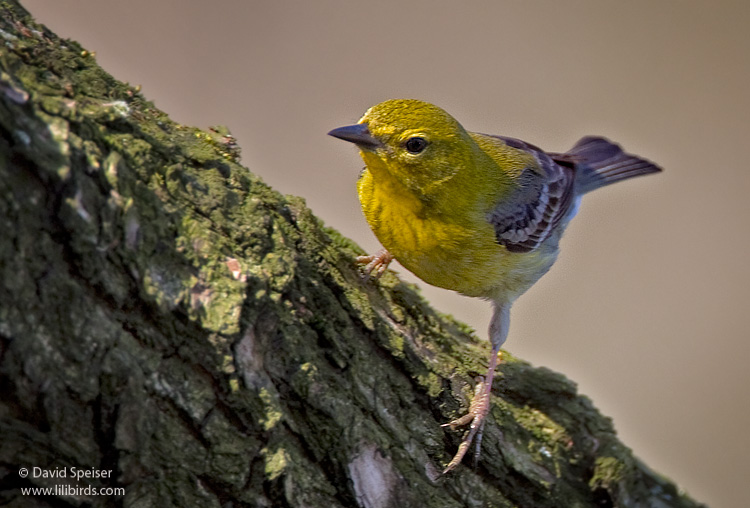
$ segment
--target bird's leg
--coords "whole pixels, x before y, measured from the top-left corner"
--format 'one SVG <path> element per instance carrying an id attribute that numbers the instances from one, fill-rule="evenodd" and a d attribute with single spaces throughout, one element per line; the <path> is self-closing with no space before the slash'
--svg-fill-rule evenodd
<path id="1" fill-rule="evenodd" d="M 373 255 L 365 256 L 359 256 L 355 259 L 357 264 L 366 265 L 364 268 L 364 274 L 368 279 L 371 275 L 376 279 L 383 275 L 391 261 L 394 259 L 393 255 L 386 249 L 381 249 Z M 371 274 L 375 271 L 374 275 Z"/>
<path id="2" fill-rule="evenodd" d="M 489 411 L 490 403 L 490 397 L 495 370 L 500 360 L 500 349 L 507 337 L 509 326 L 509 306 L 496 303 L 489 329 L 492 349 L 489 361 L 487 376 L 483 380 L 479 378 L 475 389 L 475 393 L 467 414 L 444 425 L 453 429 L 470 423 L 469 430 L 464 437 L 458 449 L 456 454 L 441 474 L 446 474 L 455 468 L 461 461 L 471 445 L 472 441 L 476 437 L 476 446 L 475 463 L 478 463 L 482 436 L 482 429 L 485 418 Z"/>

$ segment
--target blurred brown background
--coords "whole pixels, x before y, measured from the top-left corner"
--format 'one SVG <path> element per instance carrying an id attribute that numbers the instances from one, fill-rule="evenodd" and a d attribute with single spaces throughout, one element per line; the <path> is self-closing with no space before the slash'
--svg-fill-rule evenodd
<path id="1" fill-rule="evenodd" d="M 742 1 L 606 1 L 366 2 L 344 1 L 290 2 L 175 0 L 130 0 L 126 2 L 25 0 L 23 5 L 59 35 L 80 41 L 117 79 L 143 85 L 143 94 L 179 122 L 195 126 L 228 125 L 242 146 L 244 164 L 282 192 L 303 196 L 315 213 L 372 252 L 379 247 L 359 211 L 354 182 L 362 164 L 352 146 L 324 135 L 331 128 L 355 122 L 368 107 L 387 98 L 410 97 L 431 101 L 445 108 L 470 130 L 516 136 L 552 151 L 563 151 L 585 134 L 605 135 L 666 168 L 664 173 L 609 187 L 587 197 L 563 242 L 561 258 L 551 272 L 515 305 L 507 348 L 518 356 L 564 373 L 606 414 L 612 416 L 621 438 L 649 465 L 681 484 L 692 496 L 715 507 L 745 506 L 750 448 L 750 355 L 748 235 L 750 172 L 747 161 L 750 126 L 750 3 Z M 471 324 L 485 337 L 489 305 L 420 284 L 435 307 Z"/>

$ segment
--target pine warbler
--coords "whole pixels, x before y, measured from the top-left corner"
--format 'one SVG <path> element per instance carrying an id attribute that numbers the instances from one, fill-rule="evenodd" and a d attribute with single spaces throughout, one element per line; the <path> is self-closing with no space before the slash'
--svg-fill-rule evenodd
<path id="1" fill-rule="evenodd" d="M 560 236 L 577 211 L 583 193 L 626 179 L 660 171 L 659 167 L 643 159 L 624 153 L 619 146 L 601 137 L 585 137 L 566 153 L 547 153 L 530 144 L 513 138 L 468 132 L 455 119 L 439 107 L 417 100 L 388 100 L 369 109 L 357 124 L 334 129 L 328 134 L 357 145 L 366 166 L 358 182 L 358 194 L 367 221 L 385 249 L 372 256 L 359 257 L 358 262 L 367 263 L 366 272 L 381 275 L 393 258 L 424 281 L 465 295 L 490 299 L 494 309 L 489 328 L 491 347 L 487 376 L 479 382 L 467 415 L 445 424 L 453 428 L 470 423 L 469 430 L 443 474 L 458 466 L 488 414 L 493 377 L 501 347 L 508 334 L 510 308 L 513 302 L 549 270 L 558 256 Z M 478 457 L 482 432 L 478 433 L 476 447 Z"/>

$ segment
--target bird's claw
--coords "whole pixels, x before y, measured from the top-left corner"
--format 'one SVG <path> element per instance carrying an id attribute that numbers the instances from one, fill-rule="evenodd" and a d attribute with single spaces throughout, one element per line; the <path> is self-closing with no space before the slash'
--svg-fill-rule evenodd
<path id="1" fill-rule="evenodd" d="M 356 263 L 360 265 L 365 265 L 363 271 L 366 279 L 372 278 L 379 279 L 386 271 L 390 263 L 394 258 L 390 252 L 385 249 L 381 249 L 373 255 L 365 256 L 358 256 L 356 259 Z"/>
<path id="2" fill-rule="evenodd" d="M 460 463 L 470 447 L 476 435 L 477 443 L 477 461 L 482 437 L 481 430 L 483 426 L 485 418 L 489 411 L 490 403 L 490 392 L 484 378 L 478 377 L 475 392 L 467 414 L 442 425 L 442 427 L 450 427 L 452 431 L 459 427 L 470 424 L 469 430 L 463 438 L 455 455 L 445 468 L 441 474 L 444 475 L 451 471 Z"/>

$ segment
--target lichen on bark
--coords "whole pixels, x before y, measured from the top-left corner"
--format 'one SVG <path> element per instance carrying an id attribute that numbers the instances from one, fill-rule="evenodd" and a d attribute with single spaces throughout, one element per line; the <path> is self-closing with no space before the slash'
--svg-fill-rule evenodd
<path id="1" fill-rule="evenodd" d="M 641 464 L 617 439 L 612 425 L 568 379 L 505 354 L 494 388 L 494 398 L 477 469 L 468 463 L 444 478 L 438 473 L 455 451 L 461 436 L 440 426 L 466 409 L 475 373 L 482 371 L 487 348 L 467 327 L 431 309 L 415 288 L 389 273 L 377 282 L 363 280 L 353 262 L 361 249 L 314 217 L 301 198 L 280 195 L 240 164 L 239 150 L 225 127 L 205 131 L 177 124 L 143 97 L 139 89 L 114 79 L 97 65 L 93 54 L 39 25 L 14 1 L 0 3 L 0 217 L 0 502 L 15 506 L 186 506 L 465 507 L 699 506 L 670 482 Z M 88 485 L 124 489 L 113 496 L 24 495 L 22 489 L 76 483 L 69 479 L 20 477 L 20 468 L 53 469 L 76 467 L 112 471 L 111 477 L 91 479 Z"/>

